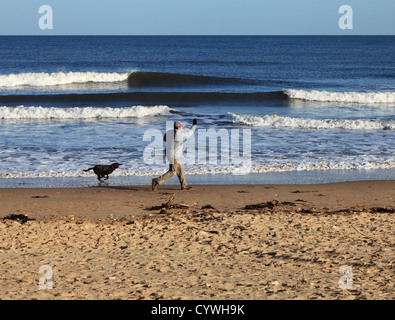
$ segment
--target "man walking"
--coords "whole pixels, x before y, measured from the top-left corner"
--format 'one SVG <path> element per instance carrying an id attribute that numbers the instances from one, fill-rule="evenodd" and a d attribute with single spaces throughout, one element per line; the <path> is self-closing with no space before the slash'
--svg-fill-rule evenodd
<path id="1" fill-rule="evenodd" d="M 164 140 L 166 143 L 166 157 L 170 163 L 168 171 L 163 175 L 157 178 L 152 179 L 152 190 L 157 190 L 157 185 L 161 184 L 170 178 L 177 174 L 179 180 L 181 185 L 181 189 L 190 189 L 187 184 L 184 174 L 184 170 L 183 166 L 180 161 L 182 155 L 183 147 L 183 142 L 193 135 L 196 129 L 197 125 L 197 120 L 193 118 L 193 125 L 189 131 L 186 132 L 182 130 L 186 125 L 178 121 L 174 123 L 174 129 L 169 130 L 164 136 Z"/>

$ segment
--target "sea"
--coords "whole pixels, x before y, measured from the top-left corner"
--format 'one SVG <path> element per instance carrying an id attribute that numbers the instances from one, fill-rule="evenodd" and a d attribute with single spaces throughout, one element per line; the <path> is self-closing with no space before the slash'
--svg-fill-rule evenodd
<path id="1" fill-rule="evenodd" d="M 151 179 L 168 170 L 162 137 L 176 120 L 185 123 L 184 131 L 190 129 L 193 119 L 197 118 L 197 130 L 185 144 L 183 164 L 189 184 L 248 184 L 321 183 L 363 180 L 395 180 L 395 36 L 0 36 L 0 187 L 73 187 L 96 186 L 100 183 L 92 172 L 82 171 L 97 164 L 122 163 L 122 167 L 114 171 L 104 185 L 151 185 Z M 179 184 L 175 176 L 166 183 Z"/>

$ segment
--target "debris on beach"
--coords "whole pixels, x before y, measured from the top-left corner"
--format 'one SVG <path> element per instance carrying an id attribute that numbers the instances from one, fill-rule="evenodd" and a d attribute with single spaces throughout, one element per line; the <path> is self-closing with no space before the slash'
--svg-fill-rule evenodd
<path id="1" fill-rule="evenodd" d="M 28 221 L 35 220 L 34 218 L 30 218 L 26 215 L 22 214 L 11 214 L 2 218 L 4 219 L 2 220 L 12 220 L 20 222 L 22 224 L 26 223 Z"/>
<path id="2" fill-rule="evenodd" d="M 257 209 L 270 208 L 278 207 L 276 206 L 283 205 L 294 206 L 296 205 L 292 202 L 280 202 L 276 200 L 272 200 L 272 201 L 263 202 L 258 204 L 253 204 L 247 205 L 243 208 L 249 210 Z"/>
<path id="3" fill-rule="evenodd" d="M 370 210 L 372 213 L 395 213 L 395 209 L 394 208 L 390 209 L 382 207 L 374 207 L 370 208 Z"/>
<path id="4" fill-rule="evenodd" d="M 166 203 L 162 203 L 162 204 L 158 206 L 153 206 L 145 209 L 148 210 L 153 211 L 160 210 L 159 214 L 165 214 L 169 212 L 166 210 L 175 209 L 188 209 L 192 206 L 196 204 L 197 203 L 194 203 L 190 205 L 182 203 L 178 204 L 171 204 L 172 200 L 173 202 L 174 197 L 177 193 L 177 192 L 172 195 L 172 196 Z"/>
<path id="5" fill-rule="evenodd" d="M 203 208 L 200 209 L 215 209 L 212 205 L 208 204 L 201 207 Z"/>

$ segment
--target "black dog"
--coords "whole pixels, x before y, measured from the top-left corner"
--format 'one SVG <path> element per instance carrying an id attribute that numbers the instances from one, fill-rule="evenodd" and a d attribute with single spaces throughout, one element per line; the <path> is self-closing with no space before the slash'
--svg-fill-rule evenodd
<path id="1" fill-rule="evenodd" d="M 114 163 L 110 165 L 97 165 L 93 167 L 83 171 L 87 172 L 88 171 L 93 170 L 96 175 L 97 175 L 97 179 L 102 182 L 101 178 L 105 178 L 106 181 L 109 177 L 107 176 L 112 173 L 115 169 L 122 166 L 123 165 L 118 163 Z"/>

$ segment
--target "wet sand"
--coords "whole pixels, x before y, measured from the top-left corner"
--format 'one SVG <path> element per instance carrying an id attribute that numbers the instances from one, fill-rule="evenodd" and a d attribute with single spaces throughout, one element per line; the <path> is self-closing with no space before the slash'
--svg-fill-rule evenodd
<path id="1" fill-rule="evenodd" d="M 394 211 L 395 181 L 362 181 L 312 185 L 247 185 L 195 186 L 190 190 L 178 190 L 177 186 L 160 186 L 155 193 L 147 186 L 75 188 L 67 189 L 0 189 L 1 208 L 0 213 L 0 299 L 166 299 L 371 299 L 394 299 L 395 251 Z M 49 266 L 52 273 L 52 283 L 43 281 L 47 273 L 39 273 L 39 268 L 44 265 Z M 340 267 L 349 272 L 339 274 Z"/>

